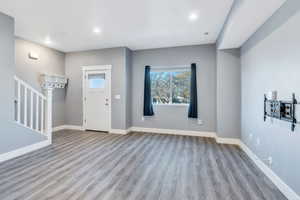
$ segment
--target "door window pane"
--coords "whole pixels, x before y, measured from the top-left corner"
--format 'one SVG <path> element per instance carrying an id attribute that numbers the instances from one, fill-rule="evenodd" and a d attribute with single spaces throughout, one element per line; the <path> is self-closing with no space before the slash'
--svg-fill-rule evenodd
<path id="1" fill-rule="evenodd" d="M 88 76 L 89 88 L 92 89 L 103 89 L 105 86 L 105 74 L 89 74 Z"/>

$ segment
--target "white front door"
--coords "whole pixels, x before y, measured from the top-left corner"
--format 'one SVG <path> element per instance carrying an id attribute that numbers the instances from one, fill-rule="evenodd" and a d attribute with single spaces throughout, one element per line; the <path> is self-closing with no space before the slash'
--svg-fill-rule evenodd
<path id="1" fill-rule="evenodd" d="M 109 131 L 110 129 L 110 78 L 111 74 L 110 70 L 99 70 L 95 71 L 85 71 L 84 74 L 84 125 L 85 129 L 89 130 L 104 131 Z"/>

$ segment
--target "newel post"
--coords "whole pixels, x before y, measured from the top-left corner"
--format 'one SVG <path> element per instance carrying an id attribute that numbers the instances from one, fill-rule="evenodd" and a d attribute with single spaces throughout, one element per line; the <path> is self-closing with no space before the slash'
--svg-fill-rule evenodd
<path id="1" fill-rule="evenodd" d="M 45 122 L 46 132 L 48 139 L 51 143 L 52 145 L 52 109 L 53 93 L 54 88 L 47 88 L 49 89 L 45 89 L 46 102 L 46 106 L 45 110 L 46 110 Z"/>
<path id="2" fill-rule="evenodd" d="M 65 76 L 51 75 L 44 74 L 42 75 L 41 76 L 42 88 L 44 89 L 45 97 L 46 95 L 45 119 L 44 123 L 45 123 L 46 130 L 45 130 L 49 141 L 52 143 L 52 139 L 53 125 L 52 120 L 53 120 L 52 116 L 53 106 L 53 93 L 54 89 L 59 88 L 65 88 L 65 87 L 67 83 L 67 78 L 63 77 Z"/>

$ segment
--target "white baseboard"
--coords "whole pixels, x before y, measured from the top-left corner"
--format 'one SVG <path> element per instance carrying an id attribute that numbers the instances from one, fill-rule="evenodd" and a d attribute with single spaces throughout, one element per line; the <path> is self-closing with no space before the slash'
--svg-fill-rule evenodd
<path id="1" fill-rule="evenodd" d="M 85 129 L 81 126 L 69 125 L 60 125 L 62 126 L 58 126 L 53 128 L 53 132 L 55 132 L 63 130 L 78 130 L 82 131 Z M 128 133 L 129 133 L 130 129 L 125 130 L 121 129 L 112 129 L 108 132 L 114 134 L 120 134 L 124 135 Z"/>
<path id="2" fill-rule="evenodd" d="M 274 171 L 270 168 L 260 159 L 242 142 L 240 142 L 240 146 L 241 148 L 249 157 L 257 166 L 274 184 L 289 200 L 300 200 L 300 196 L 298 196 L 296 192 L 291 189 L 280 177 L 276 175 Z"/>
<path id="3" fill-rule="evenodd" d="M 109 133 L 116 134 L 126 135 L 127 134 L 130 132 L 130 129 L 125 130 L 121 129 L 111 129 L 109 132 Z"/>
<path id="4" fill-rule="evenodd" d="M 217 136 L 216 138 L 216 142 L 220 144 L 225 144 L 236 145 L 240 146 L 241 141 L 240 139 L 232 138 L 222 138 Z"/>
<path id="5" fill-rule="evenodd" d="M 51 144 L 51 141 L 47 140 L 45 141 L 44 141 L 27 146 L 11 151 L 0 155 L 0 162 L 2 162 L 18 157 L 31 152 L 45 147 Z"/>
<path id="6" fill-rule="evenodd" d="M 58 126 L 53 128 L 53 132 L 55 132 L 63 130 L 79 130 L 83 131 L 85 129 L 81 126 L 71 125 L 60 125 L 62 126 Z"/>
<path id="7" fill-rule="evenodd" d="M 135 127 L 131 127 L 130 130 L 130 132 L 145 132 L 152 133 L 167 134 L 178 135 L 195 136 L 203 137 L 216 138 L 216 134 L 215 132 L 211 132 L 193 131 L 180 130 L 170 129 L 163 129 L 153 128 Z"/>
<path id="8" fill-rule="evenodd" d="M 55 132 L 59 131 L 64 130 L 66 129 L 64 125 L 60 125 L 62 126 L 53 127 L 52 131 Z"/>

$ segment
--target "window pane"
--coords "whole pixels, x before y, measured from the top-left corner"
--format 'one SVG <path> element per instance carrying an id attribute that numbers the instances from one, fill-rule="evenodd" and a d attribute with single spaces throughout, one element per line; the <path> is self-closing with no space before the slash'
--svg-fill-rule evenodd
<path id="1" fill-rule="evenodd" d="M 171 92 L 170 77 L 170 72 L 151 72 L 151 92 L 152 100 L 154 104 L 167 104 L 171 103 L 171 97 L 170 90 Z"/>
<path id="2" fill-rule="evenodd" d="M 177 104 L 187 104 L 189 103 L 190 95 L 190 75 L 191 75 L 190 71 L 184 71 L 180 72 L 172 72 L 172 103 Z"/>
<path id="3" fill-rule="evenodd" d="M 105 86 L 105 74 L 90 74 L 88 75 L 89 87 L 91 89 L 103 89 Z"/>

